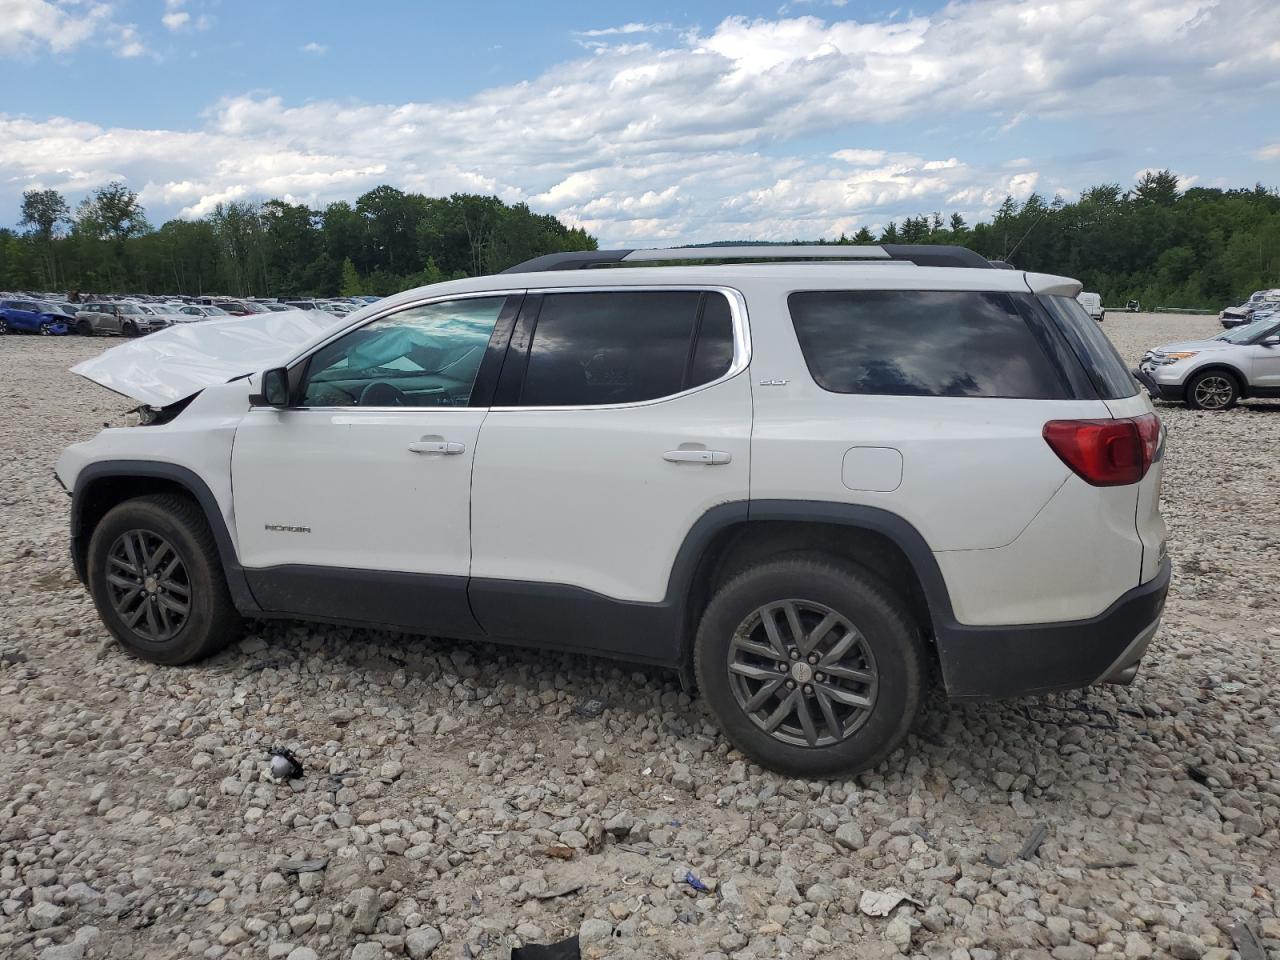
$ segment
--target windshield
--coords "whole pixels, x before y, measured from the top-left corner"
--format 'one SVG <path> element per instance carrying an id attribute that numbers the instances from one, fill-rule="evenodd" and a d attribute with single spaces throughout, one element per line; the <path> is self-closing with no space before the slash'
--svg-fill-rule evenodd
<path id="1" fill-rule="evenodd" d="M 1218 335 L 1214 339 L 1235 344 L 1248 344 L 1280 329 L 1280 318 L 1272 314 Z"/>
<path id="2" fill-rule="evenodd" d="M 204 314 L 210 316 L 229 316 L 230 314 L 221 308 L 213 306 L 203 307 Z"/>
<path id="3" fill-rule="evenodd" d="M 127 315 L 142 315 L 143 311 L 136 305 L 130 304 L 118 304 L 118 312 Z"/>

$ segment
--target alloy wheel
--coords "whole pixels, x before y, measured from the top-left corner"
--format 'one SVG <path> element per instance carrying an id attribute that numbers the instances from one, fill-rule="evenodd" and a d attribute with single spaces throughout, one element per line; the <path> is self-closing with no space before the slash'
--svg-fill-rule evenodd
<path id="1" fill-rule="evenodd" d="M 823 604 L 803 599 L 790 599 L 759 606 L 742 621 L 731 640 L 727 664 L 732 692 L 740 707 L 756 726 L 780 742 L 804 747 L 824 747 L 842 742 L 858 730 L 874 710 L 879 682 L 875 660 L 866 639 L 847 618 Z"/>
<path id="2" fill-rule="evenodd" d="M 1233 386 L 1225 377 L 1213 375 L 1205 377 L 1198 382 L 1195 388 L 1194 394 L 1197 404 L 1206 409 L 1221 409 L 1229 404 L 1233 394 Z"/>
<path id="3" fill-rule="evenodd" d="M 168 541 L 151 531 L 132 530 L 118 536 L 108 553 L 106 578 L 111 605 L 126 627 L 144 641 L 158 643 L 171 639 L 180 631 L 190 615 L 192 588 L 186 568 L 179 554 Z"/>

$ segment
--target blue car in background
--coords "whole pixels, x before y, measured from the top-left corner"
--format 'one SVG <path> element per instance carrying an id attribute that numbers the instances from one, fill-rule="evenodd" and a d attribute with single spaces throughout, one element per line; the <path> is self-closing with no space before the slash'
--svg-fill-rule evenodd
<path id="1" fill-rule="evenodd" d="M 32 300 L 0 300 L 0 334 L 15 332 L 37 333 L 41 335 L 66 335 L 72 332 L 72 319 L 54 309 L 52 305 L 43 304 Z"/>

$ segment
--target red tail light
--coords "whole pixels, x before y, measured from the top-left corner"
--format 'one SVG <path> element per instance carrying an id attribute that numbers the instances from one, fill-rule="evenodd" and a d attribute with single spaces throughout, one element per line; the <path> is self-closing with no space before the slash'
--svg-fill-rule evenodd
<path id="1" fill-rule="evenodd" d="M 1050 447 L 1074 472 L 1091 485 L 1100 486 L 1128 485 L 1143 479 L 1158 451 L 1161 423 L 1155 414 L 1149 413 L 1133 418 L 1102 420 L 1055 420 L 1044 424 L 1043 436 Z"/>

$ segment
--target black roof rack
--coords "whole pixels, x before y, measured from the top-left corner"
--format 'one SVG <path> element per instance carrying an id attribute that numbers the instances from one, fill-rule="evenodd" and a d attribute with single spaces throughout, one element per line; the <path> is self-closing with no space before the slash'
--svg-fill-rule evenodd
<path id="1" fill-rule="evenodd" d="M 907 262 L 922 266 L 955 267 L 991 269 L 998 265 L 970 249 L 953 245 L 905 244 L 855 245 L 834 244 L 806 245 L 793 244 L 764 245 L 747 244 L 659 249 L 624 249 L 555 253 L 534 258 L 506 269 L 502 273 L 526 273 L 689 261 L 788 261 L 811 260 L 872 262 Z"/>

